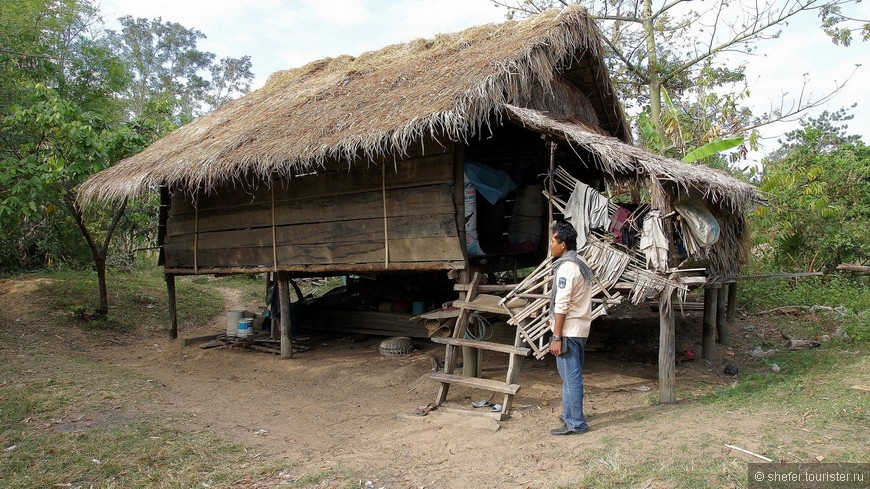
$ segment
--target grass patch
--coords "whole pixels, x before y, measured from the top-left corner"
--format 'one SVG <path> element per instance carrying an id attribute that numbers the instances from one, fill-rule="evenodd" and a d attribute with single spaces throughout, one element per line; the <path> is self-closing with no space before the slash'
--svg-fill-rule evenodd
<path id="1" fill-rule="evenodd" d="M 0 447 L 6 450 L 0 453 L 0 488 L 54 487 L 69 484 L 73 487 L 153 487 L 180 488 L 229 486 L 239 481 L 254 480 L 276 471 L 276 463 L 264 461 L 242 446 L 212 435 L 183 429 L 180 421 L 146 415 L 141 408 L 164 387 L 128 370 L 99 364 L 81 354 L 51 348 L 38 343 L 29 343 L 26 355 L 13 348 L 0 350 L 0 394 Z"/>
<path id="2" fill-rule="evenodd" d="M 168 303 L 166 286 L 162 270 L 157 267 L 129 273 L 109 272 L 107 276 L 109 313 L 106 318 L 91 320 L 81 320 L 76 324 L 85 328 L 126 332 L 135 327 L 140 326 L 150 329 L 167 327 Z M 98 287 L 96 273 L 76 271 L 64 271 L 35 276 L 48 279 L 40 292 L 47 306 L 54 311 L 74 318 L 79 317 L 77 313 L 96 309 L 98 302 Z M 221 313 L 224 307 L 224 299 L 212 284 L 200 282 L 203 277 L 178 277 L 176 281 L 178 316 L 181 325 L 194 323 Z"/>
<path id="3" fill-rule="evenodd" d="M 304 475 L 287 487 L 294 488 L 300 488 L 323 487 L 336 488 L 357 489 L 361 487 L 361 479 L 353 476 L 348 469 L 340 467 L 334 470 L 323 471 L 311 474 Z"/>
<path id="4" fill-rule="evenodd" d="M 60 484 L 87 487 L 119 486 L 124 487 L 202 487 L 226 485 L 267 472 L 273 468 L 258 463 L 239 445 L 229 443 L 212 436 L 178 430 L 164 420 L 147 419 L 108 429 L 95 429 L 73 433 L 41 433 L 30 430 L 20 433 L 17 448 L 4 456 L 0 471 L 5 487 L 13 488 L 50 487 Z"/>
<path id="5" fill-rule="evenodd" d="M 751 312 L 789 305 L 807 306 L 824 305 L 835 307 L 842 306 L 853 312 L 870 310 L 870 289 L 859 280 L 852 279 L 842 276 L 834 275 L 819 277 L 806 277 L 789 280 L 779 279 L 747 281 L 740 282 L 738 287 L 739 303 L 741 307 Z M 748 275 L 754 271 L 744 271 Z M 757 273 L 767 273 L 762 270 Z"/>
<path id="6" fill-rule="evenodd" d="M 705 402 L 740 403 L 801 403 L 807 397 L 817 397 L 829 394 L 842 394 L 848 392 L 847 379 L 855 379 L 856 375 L 866 377 L 870 363 L 865 352 L 870 345 L 866 343 L 859 343 L 848 344 L 837 341 L 833 341 L 819 348 L 780 352 L 768 358 L 757 361 L 763 365 L 771 365 L 775 363 L 780 367 L 780 372 L 776 373 L 767 368 L 759 372 L 739 376 L 736 386 L 720 389 L 702 398 Z"/>
<path id="7" fill-rule="evenodd" d="M 745 487 L 747 474 L 746 464 L 734 459 L 724 459 L 713 456 L 697 456 L 697 442 L 694 448 L 695 457 L 664 457 L 660 460 L 646 460 L 639 462 L 624 461 L 620 451 L 606 450 L 598 450 L 584 453 L 579 465 L 583 469 L 581 478 L 569 486 L 559 486 L 560 488 L 589 487 L 606 489 L 632 487 L 662 487 L 691 489 L 701 487 Z M 650 457 L 657 456 L 653 452 Z"/>
<path id="8" fill-rule="evenodd" d="M 865 443 L 866 427 L 870 422 L 870 396 L 852 385 L 870 385 L 870 360 L 866 352 L 870 345 L 866 342 L 847 343 L 832 341 L 817 349 L 781 352 L 771 357 L 757 361 L 760 367 L 758 372 L 740 375 L 735 383 L 700 398 L 700 402 L 729 409 L 767 407 L 792 421 L 794 430 L 800 429 L 804 436 L 826 439 L 844 447 L 859 447 Z M 837 453 L 838 462 L 866 462 L 866 451 L 845 448 Z M 772 432 L 767 435 L 771 439 L 772 453 L 783 433 Z M 811 459 L 814 454 L 811 449 L 797 453 Z M 776 363 L 781 372 L 775 373 L 768 367 Z"/>

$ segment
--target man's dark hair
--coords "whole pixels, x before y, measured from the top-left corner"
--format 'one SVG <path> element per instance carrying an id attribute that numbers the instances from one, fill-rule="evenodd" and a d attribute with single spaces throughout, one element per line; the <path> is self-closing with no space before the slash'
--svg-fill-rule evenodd
<path id="1" fill-rule="evenodd" d="M 576 250 L 577 233 L 573 225 L 566 221 L 557 221 L 553 223 L 552 231 L 557 240 L 557 241 L 565 243 L 568 250 Z"/>

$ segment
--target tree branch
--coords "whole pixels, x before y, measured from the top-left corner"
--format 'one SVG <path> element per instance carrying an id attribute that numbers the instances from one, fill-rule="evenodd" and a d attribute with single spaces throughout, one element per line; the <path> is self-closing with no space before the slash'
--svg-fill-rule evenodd
<path id="1" fill-rule="evenodd" d="M 612 41 L 605 36 L 602 36 L 602 38 L 607 45 L 611 48 L 614 53 L 614 55 L 618 57 L 634 75 L 641 79 L 645 83 L 649 83 L 649 80 L 644 71 L 639 67 L 635 65 L 620 52 L 612 42 Z"/>
<path id="2" fill-rule="evenodd" d="M 710 48 L 705 52 L 683 63 L 672 71 L 668 73 L 662 74 L 661 80 L 663 84 L 669 81 L 678 75 L 704 60 L 733 45 L 738 44 L 759 35 L 766 30 L 777 25 L 799 13 L 805 11 L 810 10 L 812 5 L 818 0 L 811 0 L 804 4 L 797 2 L 790 9 L 781 11 L 780 14 L 763 23 L 759 23 L 757 19 L 761 17 L 764 12 L 762 11 L 755 16 L 756 21 L 752 23 L 750 27 L 736 33 L 732 38 L 713 47 L 711 38 Z"/>
<path id="3" fill-rule="evenodd" d="M 679 4 L 688 1 L 692 0 L 673 0 L 669 3 L 667 3 L 660 9 L 651 15 L 651 19 L 655 20 L 656 19 L 663 14 L 673 7 Z"/>
<path id="4" fill-rule="evenodd" d="M 638 23 L 642 23 L 641 19 L 634 17 L 629 17 L 617 15 L 602 15 L 594 17 L 598 20 L 617 21 L 629 22 Z"/>
<path id="5" fill-rule="evenodd" d="M 99 249 L 93 237 L 84 222 L 82 209 L 79 207 L 71 190 L 67 190 L 64 195 L 64 202 L 69 210 L 93 254 L 95 259 L 97 258 Z"/>
<path id="6" fill-rule="evenodd" d="M 116 209 L 114 214 L 110 225 L 107 230 L 105 240 L 103 244 L 103 252 L 107 254 L 109 244 L 114 233 L 120 221 L 123 216 L 128 202 L 128 198 L 124 198 L 120 205 Z"/>
<path id="7" fill-rule="evenodd" d="M 780 102 L 780 108 L 776 110 L 770 110 L 767 114 L 755 120 L 756 122 L 748 126 L 742 127 L 743 131 L 750 131 L 768 125 L 779 122 L 788 122 L 792 120 L 791 118 L 806 111 L 820 106 L 828 102 L 844 88 L 858 70 L 857 66 L 848 77 L 842 82 L 837 84 L 834 90 L 823 96 L 815 100 L 809 98 L 804 103 L 807 81 L 803 83 L 800 93 L 797 99 L 787 111 L 782 111 L 784 104 L 785 94 Z"/>

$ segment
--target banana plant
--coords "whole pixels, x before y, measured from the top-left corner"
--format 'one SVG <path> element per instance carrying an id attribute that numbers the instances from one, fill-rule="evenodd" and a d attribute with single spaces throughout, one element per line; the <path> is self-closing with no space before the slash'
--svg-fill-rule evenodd
<path id="1" fill-rule="evenodd" d="M 667 90 L 662 89 L 662 97 L 668 110 L 663 115 L 662 125 L 665 129 L 669 140 L 673 140 L 673 144 L 667 144 L 656 130 L 648 113 L 642 112 L 638 117 L 638 124 L 648 148 L 660 154 L 664 154 L 676 147 L 682 150 L 688 149 L 687 140 L 682 123 L 681 112 L 673 102 Z M 744 142 L 744 137 L 732 137 L 715 140 L 688 151 L 680 160 L 689 163 L 741 146 Z"/>
<path id="2" fill-rule="evenodd" d="M 687 153 L 681 160 L 688 163 L 694 162 L 700 159 L 720 153 L 738 147 L 744 143 L 744 137 L 734 137 L 716 140 L 701 146 Z"/>

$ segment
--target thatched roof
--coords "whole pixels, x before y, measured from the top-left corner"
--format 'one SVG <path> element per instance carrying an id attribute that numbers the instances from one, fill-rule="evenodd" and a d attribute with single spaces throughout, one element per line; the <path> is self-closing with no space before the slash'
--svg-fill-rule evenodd
<path id="1" fill-rule="evenodd" d="M 297 69 L 275 73 L 263 88 L 230 103 L 172 132 L 140 153 L 90 178 L 79 190 L 82 201 L 122 198 L 139 195 L 160 184 L 184 189 L 211 188 L 223 181 L 253 174 L 269 179 L 276 172 L 283 177 L 332 159 L 370 158 L 403 151 L 424 133 L 461 141 L 477 134 L 504 110 L 505 103 L 534 108 L 585 122 L 589 127 L 629 142 L 631 137 L 621 108 L 617 101 L 601 55 L 600 32 L 582 6 L 549 11 L 527 20 L 482 26 L 428 40 L 418 40 L 351 57 L 319 60 Z M 559 114 L 568 105 L 581 113 Z"/>
<path id="2" fill-rule="evenodd" d="M 528 20 L 480 26 L 457 33 L 395 45 L 354 58 L 349 56 L 317 61 L 303 67 L 274 74 L 264 87 L 178 129 L 141 152 L 90 178 L 79 190 L 82 201 L 124 198 L 143 194 L 159 184 L 187 190 L 210 189 L 227 180 L 258 176 L 266 180 L 274 176 L 288 177 L 329 160 L 357 160 L 404 152 L 412 142 L 427 134 L 462 142 L 503 117 L 538 131 L 553 134 L 589 150 L 612 178 L 624 180 L 626 175 L 646 174 L 700 190 L 708 199 L 736 208 L 760 199 L 756 188 L 703 165 L 691 165 L 657 156 L 631 145 L 627 124 L 601 57 L 600 32 L 584 8 L 576 5 L 560 10 L 550 10 Z"/>
<path id="3" fill-rule="evenodd" d="M 596 162 L 605 173 L 613 180 L 622 180 L 640 174 L 653 175 L 660 181 L 669 180 L 686 189 L 694 188 L 706 198 L 715 203 L 723 203 L 735 210 L 763 200 L 756 187 L 736 179 L 721 171 L 699 164 L 690 164 L 656 155 L 608 136 L 598 134 L 582 123 L 556 120 L 538 111 L 505 104 L 508 117 L 517 123 L 535 131 L 553 135 L 584 148 L 596 157 Z"/>

